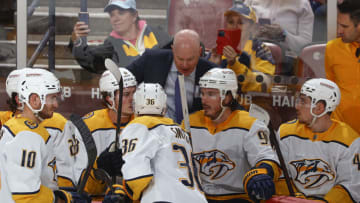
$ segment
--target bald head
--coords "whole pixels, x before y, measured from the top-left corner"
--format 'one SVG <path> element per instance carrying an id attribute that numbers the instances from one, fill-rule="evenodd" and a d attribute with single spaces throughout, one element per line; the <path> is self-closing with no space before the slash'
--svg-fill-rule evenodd
<path id="1" fill-rule="evenodd" d="M 196 32 L 193 30 L 185 29 L 180 31 L 175 34 L 174 39 L 173 45 L 174 47 L 179 46 L 191 46 L 191 47 L 199 49 L 200 47 L 200 38 L 197 32 Z"/>
<path id="2" fill-rule="evenodd" d="M 173 43 L 172 48 L 174 59 L 175 64 L 178 71 L 186 76 L 190 75 L 195 69 L 199 59 L 202 50 L 200 44 L 200 39 L 198 33 L 192 30 L 184 29 L 186 30 L 182 30 L 175 34 Z"/>

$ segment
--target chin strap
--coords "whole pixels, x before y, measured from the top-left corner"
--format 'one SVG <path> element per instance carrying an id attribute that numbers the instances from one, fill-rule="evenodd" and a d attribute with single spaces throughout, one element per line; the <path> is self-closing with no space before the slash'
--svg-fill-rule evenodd
<path id="1" fill-rule="evenodd" d="M 39 119 L 41 123 L 44 119 L 45 118 L 42 118 L 39 114 L 39 112 L 35 113 L 34 112 L 34 116 L 38 119 Z"/>
<path id="2" fill-rule="evenodd" d="M 217 122 L 222 116 L 227 108 L 230 108 L 226 106 L 224 107 L 221 100 L 221 107 L 222 109 L 219 115 L 214 119 L 212 120 L 215 122 Z"/>
<path id="3" fill-rule="evenodd" d="M 308 126 L 310 129 L 312 127 L 317 119 L 316 115 L 315 117 L 314 115 L 313 118 L 311 122 Z"/>
<path id="4" fill-rule="evenodd" d="M 109 109 L 115 111 L 113 112 L 117 113 L 117 109 L 115 107 L 115 103 L 114 98 L 112 95 L 110 98 L 112 102 L 113 105 L 109 105 L 107 102 L 107 105 Z"/>

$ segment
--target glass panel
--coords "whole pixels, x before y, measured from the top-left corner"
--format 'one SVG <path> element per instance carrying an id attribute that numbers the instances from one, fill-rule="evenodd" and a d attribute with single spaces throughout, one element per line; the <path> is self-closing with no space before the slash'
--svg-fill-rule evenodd
<path id="1" fill-rule="evenodd" d="M 294 118 L 294 95 L 306 79 L 314 77 L 324 77 L 324 53 L 327 33 L 326 12 L 326 1 L 312 0 L 281 1 L 245 0 L 245 4 L 249 5 L 254 10 L 255 18 L 244 9 L 242 33 L 236 33 L 232 36 L 242 37 L 232 47 L 237 50 L 237 59 L 242 58 L 240 64 L 244 69 L 234 69 L 241 81 L 239 100 L 247 109 L 251 102 L 258 102 L 270 107 L 279 118 L 279 123 Z M 205 50 L 204 56 L 211 60 L 211 56 L 216 55 L 218 44 L 221 40 L 219 36 L 219 29 L 231 30 L 231 25 L 227 25 L 227 18 L 231 14 L 223 15 L 233 4 L 234 0 L 188 1 L 154 0 L 156 1 L 137 0 L 137 9 L 141 20 L 146 20 L 147 24 L 166 34 L 158 38 L 160 45 L 167 45 L 159 41 L 167 41 L 166 33 L 172 36 L 181 29 L 187 28 L 196 30 L 199 34 Z M 102 107 L 100 93 L 98 87 L 99 74 L 91 73 L 83 69 L 73 55 L 72 50 L 68 47 L 72 32 L 80 11 L 80 1 L 65 0 L 56 2 L 56 21 L 55 73 L 62 83 L 65 95 L 63 102 L 57 111 L 67 116 L 73 113 L 83 114 Z M 14 20 L 16 16 L 16 3 L 11 0 L 5 0 L 0 2 L 0 38 L 1 42 L 0 53 L 0 92 L 2 97 L 7 99 L 4 82 L 9 72 L 15 68 L 16 60 L 16 24 Z M 87 38 L 88 45 L 92 47 L 102 45 L 113 29 L 110 22 L 109 13 L 103 12 L 108 0 L 88 0 L 89 22 L 90 33 Z M 29 1 L 28 5 L 35 5 L 33 15 L 28 18 L 28 63 L 48 28 L 48 0 Z M 48 68 L 47 45 L 39 55 L 33 66 L 43 68 Z M 102 57 L 114 57 L 113 52 L 108 53 L 106 45 L 98 54 Z M 0 102 L 0 110 L 7 110 L 8 106 L 3 98 Z M 252 75 L 244 73 L 245 68 L 254 71 Z M 256 19 L 250 26 L 246 24 L 247 20 Z M 124 66 L 130 63 L 121 61 L 120 65 Z M 248 55 L 248 61 L 244 59 L 242 55 Z M 230 35 L 235 32 L 225 31 Z M 234 1 L 240 3 L 243 1 Z"/>

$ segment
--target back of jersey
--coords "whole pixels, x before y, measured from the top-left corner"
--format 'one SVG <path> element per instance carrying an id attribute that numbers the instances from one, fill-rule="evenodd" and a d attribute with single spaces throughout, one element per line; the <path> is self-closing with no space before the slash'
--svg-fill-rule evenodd
<path id="1" fill-rule="evenodd" d="M 134 199 L 138 199 L 141 195 L 141 202 L 153 202 L 157 201 L 178 202 L 206 202 L 204 195 L 200 190 L 199 182 L 195 173 L 192 162 L 191 155 L 192 150 L 189 137 L 184 131 L 169 118 L 144 116 L 137 118 L 126 127 L 121 135 L 121 139 L 124 163 L 122 171 L 127 186 L 128 192 Z"/>

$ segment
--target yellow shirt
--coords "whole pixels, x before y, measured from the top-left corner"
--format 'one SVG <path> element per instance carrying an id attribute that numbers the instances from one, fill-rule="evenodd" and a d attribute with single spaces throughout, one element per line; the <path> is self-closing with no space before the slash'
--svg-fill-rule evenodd
<path id="1" fill-rule="evenodd" d="M 5 122 L 9 120 L 9 119 L 13 117 L 13 112 L 9 111 L 0 111 L 0 129 L 2 125 L 4 125 Z"/>
<path id="2" fill-rule="evenodd" d="M 244 81 L 239 83 L 241 86 L 241 91 L 244 92 L 255 91 L 259 92 L 264 91 L 261 85 L 263 83 L 256 82 L 256 76 L 257 76 L 256 72 L 261 72 L 270 75 L 274 75 L 275 71 L 275 66 L 272 57 L 270 49 L 258 40 L 248 40 L 245 45 L 243 52 L 249 56 L 250 60 L 250 64 L 244 64 L 239 62 L 238 57 L 233 65 L 226 66 L 231 69 L 235 72 L 237 76 L 242 75 L 246 78 Z M 268 90 L 270 87 L 265 88 Z"/>
<path id="3" fill-rule="evenodd" d="M 360 58 L 355 56 L 356 50 L 360 46 L 357 42 L 349 43 L 343 43 L 340 37 L 331 41 L 329 41 L 326 47 L 325 58 L 325 67 L 326 77 L 331 80 L 335 82 L 339 87 L 341 92 L 341 100 L 340 104 L 337 108 L 333 114 L 333 117 L 338 120 L 342 121 L 348 124 L 359 133 L 360 133 L 360 64 Z"/>

